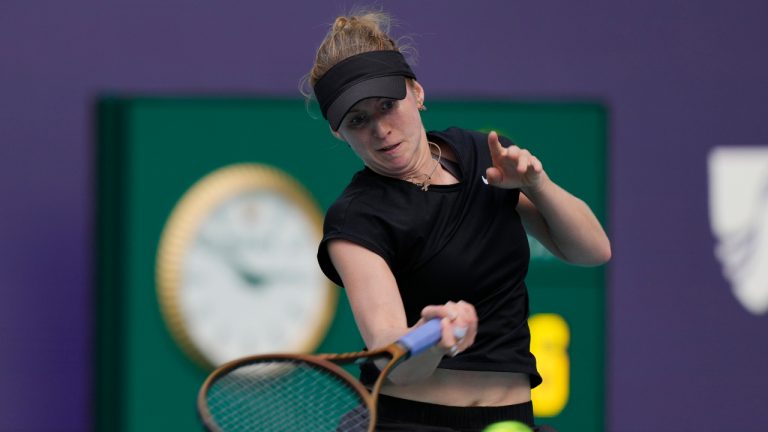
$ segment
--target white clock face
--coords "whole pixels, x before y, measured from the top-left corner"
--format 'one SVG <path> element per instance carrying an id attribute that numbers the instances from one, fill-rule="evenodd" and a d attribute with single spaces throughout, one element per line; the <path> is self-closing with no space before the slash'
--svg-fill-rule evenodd
<path id="1" fill-rule="evenodd" d="M 327 282 L 316 262 L 316 248 L 321 237 L 315 225 L 295 203 L 273 190 L 263 189 L 243 193 L 223 203 L 204 221 L 198 234 L 183 260 L 180 304 L 190 337 L 206 358 L 216 365 L 242 356 L 271 352 L 288 352 L 301 350 L 312 326 L 321 320 L 327 296 Z"/>
<path id="2" fill-rule="evenodd" d="M 326 279 L 316 261 L 317 246 L 321 237 L 321 214 L 299 183 L 277 169 L 257 164 L 242 164 L 219 169 L 201 180 L 183 196 L 169 218 L 158 248 L 158 292 L 161 308 L 173 336 L 183 349 L 203 366 L 216 366 L 240 357 L 268 353 L 307 352 L 315 349 L 328 329 L 336 304 L 338 289 Z"/>

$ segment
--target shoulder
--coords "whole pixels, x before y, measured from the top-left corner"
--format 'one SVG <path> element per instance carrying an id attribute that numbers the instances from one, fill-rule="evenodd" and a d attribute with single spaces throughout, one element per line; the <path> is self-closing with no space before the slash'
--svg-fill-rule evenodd
<path id="1" fill-rule="evenodd" d="M 431 139 L 437 139 L 451 146 L 460 156 L 469 157 L 475 160 L 475 155 L 479 155 L 480 160 L 484 154 L 488 153 L 488 132 L 467 129 L 456 127 L 450 127 L 440 131 L 429 131 L 427 136 Z"/>
<path id="2" fill-rule="evenodd" d="M 379 188 L 374 180 L 367 178 L 365 169 L 355 174 L 350 183 L 328 209 L 323 222 L 323 236 L 319 246 L 317 258 L 320 266 L 326 276 L 338 285 L 343 287 L 343 283 L 330 258 L 327 244 L 332 240 L 346 240 L 362 246 L 383 257 L 387 262 L 391 261 L 392 253 L 382 233 L 380 210 L 375 197 L 380 194 L 376 192 Z"/>
<path id="3" fill-rule="evenodd" d="M 437 137 L 450 144 L 457 146 L 466 145 L 472 143 L 474 144 L 487 142 L 487 133 L 479 131 L 465 129 L 457 127 L 450 127 L 446 129 L 438 131 L 429 131 L 428 135 Z"/>
<path id="4" fill-rule="evenodd" d="M 444 130 L 427 132 L 429 139 L 436 139 L 441 141 L 452 148 L 458 159 L 465 174 L 475 174 L 472 172 L 480 169 L 484 170 L 490 163 L 490 153 L 488 149 L 488 133 L 480 131 L 466 129 L 455 127 L 451 127 Z"/>
<path id="5" fill-rule="evenodd" d="M 391 268 L 394 264 L 396 253 L 403 241 L 411 237 L 409 233 L 413 232 L 414 216 L 414 206 L 408 204 L 408 193 L 404 190 L 409 184 L 375 174 L 366 170 L 357 173 L 349 185 L 329 208 L 326 214 L 323 226 L 323 234 L 318 253 L 318 258 L 321 268 L 330 279 L 341 286 L 341 280 L 331 262 L 327 249 L 328 243 L 332 240 L 346 240 L 363 247 L 382 257 Z"/>
<path id="6" fill-rule="evenodd" d="M 451 144 L 464 145 L 471 143 L 481 146 L 487 147 L 487 143 L 489 131 L 482 131 L 465 129 L 457 127 L 450 127 L 441 131 L 433 130 L 428 132 L 428 135 L 437 137 Z M 505 147 L 514 144 L 507 136 L 499 135 L 500 140 Z"/>
<path id="7" fill-rule="evenodd" d="M 329 208 L 326 214 L 324 224 L 324 235 L 329 236 L 343 233 L 368 238 L 377 237 L 385 239 L 414 225 L 414 214 L 418 215 L 419 202 L 414 198 L 416 189 L 409 183 L 376 174 L 368 169 L 364 169 L 356 174 L 351 182 Z"/>
<path id="8" fill-rule="evenodd" d="M 372 175 L 367 169 L 363 169 L 355 174 L 351 181 L 341 194 L 332 204 L 329 208 L 326 215 L 326 221 L 329 218 L 335 219 L 339 218 L 343 219 L 347 218 L 350 214 L 371 212 L 375 210 L 377 203 L 381 202 L 381 197 L 386 191 L 386 186 L 376 175 Z"/>

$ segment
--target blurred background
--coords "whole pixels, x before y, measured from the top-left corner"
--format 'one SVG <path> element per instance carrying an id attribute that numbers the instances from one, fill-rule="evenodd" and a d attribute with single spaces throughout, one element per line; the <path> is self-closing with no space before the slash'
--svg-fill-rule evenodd
<path id="1" fill-rule="evenodd" d="M 768 425 L 765 394 L 768 387 L 768 320 L 766 302 L 768 280 L 757 268 L 768 265 L 768 163 L 764 154 L 768 144 L 768 57 L 764 53 L 768 35 L 768 3 L 762 0 L 726 1 L 492 1 L 457 2 L 425 1 L 385 1 L 384 8 L 402 22 L 395 33 L 411 35 L 419 53 L 415 71 L 429 98 L 457 100 L 552 101 L 597 101 L 607 110 L 606 211 L 614 257 L 605 270 L 605 431 L 761 431 Z M 97 102 L 108 95 L 199 96 L 299 99 L 299 80 L 310 70 L 315 50 L 334 18 L 360 2 L 324 1 L 114 2 L 89 1 L 5 1 L 0 2 L 0 192 L 0 431 L 95 431 L 94 355 L 97 330 L 96 274 Z"/>

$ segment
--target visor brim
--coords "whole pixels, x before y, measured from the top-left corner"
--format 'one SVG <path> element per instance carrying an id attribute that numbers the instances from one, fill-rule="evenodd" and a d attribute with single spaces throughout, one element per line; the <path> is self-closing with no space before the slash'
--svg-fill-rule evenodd
<path id="1" fill-rule="evenodd" d="M 351 86 L 342 93 L 329 107 L 327 113 L 327 118 L 333 131 L 337 131 L 346 115 L 355 104 L 364 99 L 376 97 L 382 97 L 400 100 L 405 98 L 407 93 L 405 77 L 401 75 L 377 77 L 362 81 Z"/>

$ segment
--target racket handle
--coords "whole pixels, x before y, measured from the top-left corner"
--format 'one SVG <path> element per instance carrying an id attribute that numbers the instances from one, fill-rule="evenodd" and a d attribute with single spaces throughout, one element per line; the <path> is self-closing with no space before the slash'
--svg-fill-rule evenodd
<path id="1" fill-rule="evenodd" d="M 442 339 L 441 319 L 434 318 L 414 329 L 399 339 L 398 343 L 407 348 L 411 356 L 418 354 L 436 345 Z"/>

